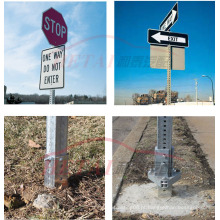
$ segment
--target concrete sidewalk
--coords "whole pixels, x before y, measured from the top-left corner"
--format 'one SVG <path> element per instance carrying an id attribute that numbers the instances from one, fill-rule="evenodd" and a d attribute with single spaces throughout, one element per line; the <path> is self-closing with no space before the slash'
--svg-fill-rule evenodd
<path id="1" fill-rule="evenodd" d="M 112 193 L 113 199 L 112 197 L 113 205 L 116 202 L 118 193 L 122 184 L 123 178 L 124 175 L 129 162 L 130 162 L 133 155 L 135 151 L 136 147 L 139 142 L 148 123 L 150 117 L 138 117 L 134 120 L 132 120 L 132 117 L 121 117 L 120 116 L 121 120 L 118 119 L 121 123 L 123 119 L 124 121 L 124 127 L 122 123 L 120 125 L 121 131 L 118 133 L 122 133 L 122 137 L 118 136 L 120 142 L 122 142 L 121 144 L 117 146 L 113 155 L 113 176 L 112 189 Z M 126 131 L 127 126 L 131 128 L 131 124 L 135 125 L 132 130 L 128 133 L 128 131 Z M 113 131 L 115 130 L 114 125 L 117 125 L 116 124 L 113 118 Z M 125 137 L 124 135 L 126 132 L 127 136 Z M 121 139 L 121 138 L 125 138 L 126 139 L 122 140 Z M 113 134 L 113 138 L 116 140 L 114 136 Z M 127 125 L 130 124 L 129 126 Z"/>
<path id="2" fill-rule="evenodd" d="M 204 117 L 184 117 L 186 120 L 190 129 L 191 130 L 194 137 L 200 145 L 203 151 L 207 156 L 206 157 L 208 161 L 210 166 L 213 170 L 215 173 L 215 117 L 208 117 L 202 116 Z"/>
<path id="3" fill-rule="evenodd" d="M 139 121 L 140 117 L 130 117 L 125 116 L 121 117 L 113 117 L 113 127 L 112 125 L 113 132 L 112 130 L 113 139 L 118 141 L 123 142 L 124 140 L 127 136 L 130 133 L 137 123 Z M 113 142 L 113 154 L 115 153 L 120 145 L 120 144 Z"/>

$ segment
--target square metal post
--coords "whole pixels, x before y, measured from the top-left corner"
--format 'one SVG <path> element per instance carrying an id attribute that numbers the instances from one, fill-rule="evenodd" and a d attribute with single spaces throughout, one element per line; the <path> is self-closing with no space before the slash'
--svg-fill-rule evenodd
<path id="1" fill-rule="evenodd" d="M 56 90 L 52 89 L 50 90 L 49 103 L 50 104 L 55 104 L 55 91 Z"/>
<path id="2" fill-rule="evenodd" d="M 171 49 L 172 49 L 170 45 L 168 45 L 168 59 L 167 74 L 167 103 L 165 104 L 170 105 L 171 105 Z"/>
<path id="3" fill-rule="evenodd" d="M 48 116 L 47 119 L 47 134 L 46 153 L 45 157 L 44 182 L 45 186 L 51 188 L 61 185 L 65 186 L 64 187 L 68 186 L 68 161 L 67 146 L 68 124 L 68 117 L 66 116 Z"/>
<path id="4" fill-rule="evenodd" d="M 161 197 L 170 197 L 172 194 L 172 184 L 176 182 L 176 181 L 180 179 L 181 173 L 177 171 L 173 168 L 173 155 L 174 149 L 172 145 L 172 117 L 168 117 L 164 116 L 165 117 L 158 117 L 157 125 L 158 129 L 157 136 L 157 145 L 155 148 L 155 165 L 153 169 L 152 169 L 148 172 L 148 176 L 150 180 L 157 184 L 158 188 L 158 196 Z"/>

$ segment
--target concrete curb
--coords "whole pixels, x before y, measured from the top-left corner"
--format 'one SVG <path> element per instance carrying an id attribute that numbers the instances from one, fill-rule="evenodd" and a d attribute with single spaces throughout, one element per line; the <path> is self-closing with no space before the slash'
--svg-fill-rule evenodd
<path id="1" fill-rule="evenodd" d="M 132 130 L 124 140 L 123 143 L 123 147 L 121 144 L 116 151 L 113 156 L 113 168 L 112 193 L 113 199 L 112 197 L 113 207 L 117 199 L 118 194 L 120 190 L 125 172 L 129 162 L 131 161 L 132 157 L 137 146 L 143 134 L 143 132 L 146 128 L 149 121 L 150 117 L 141 117 L 138 122 Z"/>

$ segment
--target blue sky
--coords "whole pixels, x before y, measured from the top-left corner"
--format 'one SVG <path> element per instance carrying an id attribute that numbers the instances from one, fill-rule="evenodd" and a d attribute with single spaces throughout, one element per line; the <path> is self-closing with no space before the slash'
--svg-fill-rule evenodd
<path id="1" fill-rule="evenodd" d="M 42 19 L 42 13 L 51 7 L 60 12 L 63 16 L 68 28 L 68 41 L 66 44 L 65 82 L 65 88 L 56 91 L 56 95 L 82 94 L 91 95 L 98 95 L 102 96 L 106 94 L 106 4 L 105 2 L 4 2 L 4 54 L 5 58 L 4 63 L 4 80 L 7 87 L 7 93 L 11 93 L 32 94 L 36 93 L 41 94 L 49 94 L 49 91 L 40 91 L 39 86 L 41 63 L 41 51 L 51 47 L 41 29 Z"/>
<path id="2" fill-rule="evenodd" d="M 174 5 L 174 1 L 137 2 L 115 2 L 115 104 L 132 104 L 132 93 L 147 93 L 151 89 L 165 89 L 166 85 L 166 77 L 167 71 L 160 69 L 152 69 L 149 67 L 150 63 L 150 46 L 147 41 L 147 29 L 159 29 L 159 25 Z M 179 1 L 179 17 L 177 21 L 171 29 L 172 32 L 189 34 L 189 48 L 185 48 L 185 70 L 172 70 L 172 90 L 179 91 L 179 97 L 184 97 L 189 93 L 195 100 L 195 83 L 194 79 L 198 78 L 198 98 L 207 100 L 211 94 L 211 84 L 209 79 L 202 77 L 203 74 L 208 75 L 215 81 L 215 3 L 211 2 L 191 1 L 187 2 Z"/>

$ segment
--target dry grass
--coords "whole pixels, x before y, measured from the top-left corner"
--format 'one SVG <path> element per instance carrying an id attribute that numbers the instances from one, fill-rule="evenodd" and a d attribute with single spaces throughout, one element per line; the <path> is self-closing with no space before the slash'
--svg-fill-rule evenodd
<path id="1" fill-rule="evenodd" d="M 59 189 L 53 190 L 45 188 L 43 182 L 44 182 L 43 169 L 44 163 L 43 158 L 45 153 L 46 139 L 46 117 L 5 117 L 5 125 L 4 129 L 5 135 L 5 143 L 4 147 L 5 155 L 5 164 L 4 168 L 5 180 L 5 194 L 10 195 L 16 193 L 20 194 L 27 199 L 30 203 L 21 208 L 15 209 L 5 209 L 5 217 L 9 219 L 25 218 L 48 219 L 103 219 L 105 209 L 104 190 L 104 151 L 104 144 L 105 128 L 104 117 L 69 117 L 68 133 L 69 171 L 69 187 L 66 189 Z M 44 192 L 50 193 L 56 196 L 59 200 L 59 209 L 46 211 L 38 210 L 31 205 L 36 196 Z M 41 146 L 41 148 L 32 148 L 28 145 L 30 139 Z M 98 172 L 93 168 L 98 165 Z"/>
<path id="2" fill-rule="evenodd" d="M 213 219 L 215 218 L 215 178 L 213 171 L 211 170 L 199 145 L 194 138 L 184 118 L 180 117 L 173 117 L 173 128 L 172 143 L 175 149 L 174 154 L 174 169 L 181 169 L 181 178 L 178 182 L 178 184 L 185 185 L 191 187 L 195 187 L 195 192 L 202 191 L 206 194 L 207 202 L 213 205 L 212 206 L 203 210 L 198 209 L 189 215 L 176 217 L 155 215 L 148 213 L 149 219 L 156 220 L 182 220 Z M 147 171 L 154 166 L 154 150 L 157 143 L 157 121 L 156 117 L 151 117 L 146 129 L 141 140 L 138 145 L 130 163 L 127 169 L 124 177 L 121 191 L 129 185 L 136 183 L 139 184 L 144 184 L 151 182 L 148 178 Z M 143 219 L 141 214 L 130 215 L 126 214 L 122 214 L 118 212 L 113 212 L 113 219 L 115 220 L 124 219 L 139 220 Z M 143 150 L 149 153 L 139 153 L 138 150 Z"/>

